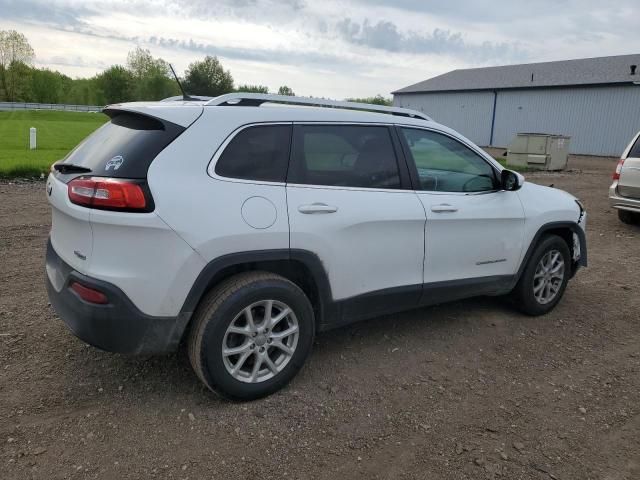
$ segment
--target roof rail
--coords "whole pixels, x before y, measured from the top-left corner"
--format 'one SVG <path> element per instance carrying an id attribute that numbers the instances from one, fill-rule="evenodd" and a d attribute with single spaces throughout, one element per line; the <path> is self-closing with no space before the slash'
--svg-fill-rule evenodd
<path id="1" fill-rule="evenodd" d="M 357 110 L 375 112 L 408 117 L 419 118 L 424 120 L 431 121 L 430 117 L 421 112 L 409 109 L 377 105 L 352 102 L 331 100 L 309 97 L 301 97 L 271 94 L 247 93 L 239 92 L 222 95 L 211 99 L 204 105 L 211 106 L 259 106 L 264 103 L 273 103 L 308 106 L 333 108 Z"/>
<path id="2" fill-rule="evenodd" d="M 177 96 L 174 96 L 165 98 L 159 101 L 162 102 L 181 101 L 185 101 L 184 97 L 181 95 Z M 192 102 L 193 101 L 206 101 L 210 100 L 215 97 L 205 96 L 190 96 Z"/>

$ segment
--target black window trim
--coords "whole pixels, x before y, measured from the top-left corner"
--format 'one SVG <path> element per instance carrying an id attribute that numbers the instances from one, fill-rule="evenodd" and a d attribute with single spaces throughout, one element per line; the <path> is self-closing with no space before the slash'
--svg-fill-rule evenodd
<path id="1" fill-rule="evenodd" d="M 229 134 L 214 153 L 211 158 L 207 166 L 206 172 L 208 176 L 217 180 L 234 183 L 239 183 L 259 185 L 265 185 L 286 186 L 286 174 L 285 177 L 285 182 L 280 182 L 263 180 L 249 179 L 245 179 L 233 177 L 228 177 L 217 174 L 215 170 L 218 161 L 228 146 L 239 133 L 249 128 L 260 126 L 285 125 L 290 126 L 290 135 L 289 156 L 287 164 L 287 171 L 291 158 L 291 145 L 293 134 L 293 121 L 269 121 L 265 122 L 254 122 L 242 125 L 238 127 Z"/>
<path id="2" fill-rule="evenodd" d="M 452 192 L 423 190 L 420 185 L 419 177 L 416 166 L 411 153 L 410 148 L 400 129 L 407 128 L 427 131 L 446 136 L 470 149 L 474 153 L 475 153 L 492 168 L 496 177 L 496 181 L 499 181 L 502 169 L 497 166 L 495 160 L 487 158 L 487 153 L 453 135 L 448 132 L 434 128 L 408 124 L 395 124 L 396 133 L 402 146 L 404 156 L 410 173 L 413 190 L 419 193 L 458 195 L 481 195 L 495 193 L 503 191 L 499 187 L 492 190 L 488 190 L 475 192 Z"/>
<path id="3" fill-rule="evenodd" d="M 403 149 L 398 139 L 395 130 L 396 124 L 392 123 L 376 122 L 333 121 L 332 121 L 293 121 L 292 144 L 290 151 L 289 166 L 293 160 L 293 144 L 296 133 L 296 126 L 357 126 L 386 127 L 388 131 L 396 159 L 396 163 L 400 180 L 400 188 L 382 188 L 360 187 L 311 184 L 304 184 L 289 182 L 288 175 L 286 185 L 298 188 L 309 188 L 338 190 L 382 192 L 393 193 L 408 193 L 414 191 L 413 185 Z"/>

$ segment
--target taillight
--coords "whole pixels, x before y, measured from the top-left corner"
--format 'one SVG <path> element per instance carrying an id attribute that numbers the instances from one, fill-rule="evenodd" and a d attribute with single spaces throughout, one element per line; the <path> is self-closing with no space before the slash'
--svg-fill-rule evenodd
<path id="1" fill-rule="evenodd" d="M 614 181 L 615 180 L 619 180 L 624 161 L 624 159 L 620 159 L 617 164 L 616 168 L 612 177 Z"/>
<path id="2" fill-rule="evenodd" d="M 68 183 L 68 195 L 71 202 L 80 205 L 100 209 L 134 211 L 148 211 L 152 209 L 150 200 L 145 193 L 143 186 L 140 181 L 123 179 L 96 177 L 79 177 Z"/>
<path id="3" fill-rule="evenodd" d="M 90 303 L 99 304 L 107 304 L 108 300 L 105 294 L 95 289 L 88 287 L 77 282 L 73 282 L 70 287 L 73 291 L 79 295 L 82 299 Z"/>

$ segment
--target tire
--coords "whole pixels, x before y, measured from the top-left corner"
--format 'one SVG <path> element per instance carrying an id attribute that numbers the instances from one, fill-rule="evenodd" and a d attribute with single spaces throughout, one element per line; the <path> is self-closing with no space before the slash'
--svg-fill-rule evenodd
<path id="1" fill-rule="evenodd" d="M 231 400 L 252 400 L 266 396 L 284 387 L 300 370 L 311 350 L 315 332 L 315 324 L 312 306 L 304 293 L 297 285 L 278 275 L 266 272 L 250 272 L 236 275 L 224 281 L 211 290 L 201 301 L 195 313 L 188 340 L 188 351 L 191 364 L 198 377 L 211 390 Z M 270 319 L 276 320 L 278 316 L 287 314 L 265 333 L 264 328 L 271 324 L 266 322 L 267 310 L 271 311 Z M 242 353 L 228 354 L 237 350 Z M 292 352 L 285 352 L 285 348 Z"/>
<path id="2" fill-rule="evenodd" d="M 516 307 L 526 315 L 537 316 L 545 314 L 552 310 L 562 298 L 571 273 L 572 259 L 569 248 L 564 239 L 556 235 L 546 235 L 539 242 L 529 260 L 512 294 Z M 558 272 L 553 272 L 555 264 L 550 264 L 556 253 L 563 262 L 562 279 L 557 278 Z M 546 273 L 543 259 L 551 266 L 550 271 Z M 550 284 L 549 290 L 539 286 L 545 283 Z M 544 295 L 548 290 L 550 294 Z"/>
<path id="3" fill-rule="evenodd" d="M 639 223 L 640 216 L 637 213 L 626 210 L 618 209 L 618 217 L 621 222 L 628 225 L 634 225 Z"/>

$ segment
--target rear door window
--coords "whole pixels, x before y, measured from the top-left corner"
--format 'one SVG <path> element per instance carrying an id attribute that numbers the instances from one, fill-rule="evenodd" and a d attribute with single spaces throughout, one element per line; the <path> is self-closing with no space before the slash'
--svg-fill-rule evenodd
<path id="1" fill-rule="evenodd" d="M 291 125 L 261 125 L 246 128 L 238 133 L 227 146 L 218 160 L 215 167 L 215 173 L 220 176 L 257 181 L 284 182 L 288 166 L 291 132 Z"/>
<path id="2" fill-rule="evenodd" d="M 128 112 L 118 111 L 112 113 L 111 121 L 101 127 L 88 137 L 66 156 L 62 162 L 91 169 L 91 175 L 123 178 L 145 178 L 150 164 L 159 153 L 186 129 L 175 124 L 144 115 Z"/>
<path id="3" fill-rule="evenodd" d="M 294 144 L 292 158 L 292 163 L 287 181 L 290 183 L 335 186 L 391 189 L 400 188 L 400 179 L 397 160 L 390 133 L 389 128 L 384 126 L 336 125 L 296 125 L 294 131 Z"/>

